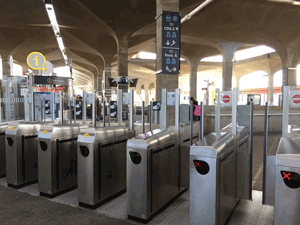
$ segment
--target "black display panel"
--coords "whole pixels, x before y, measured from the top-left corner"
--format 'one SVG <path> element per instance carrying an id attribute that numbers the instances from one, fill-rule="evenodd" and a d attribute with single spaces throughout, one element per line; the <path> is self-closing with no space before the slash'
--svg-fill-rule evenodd
<path id="1" fill-rule="evenodd" d="M 298 173 L 287 171 L 280 171 L 282 177 L 284 182 L 289 188 L 296 189 L 300 187 L 300 175 Z"/>

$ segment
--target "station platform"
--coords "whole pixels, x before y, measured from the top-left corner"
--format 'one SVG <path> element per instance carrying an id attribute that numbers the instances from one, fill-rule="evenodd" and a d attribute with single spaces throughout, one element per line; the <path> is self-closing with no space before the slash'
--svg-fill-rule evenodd
<path id="1" fill-rule="evenodd" d="M 39 196 L 38 188 L 38 184 L 34 184 L 21 188 L 17 190 L 7 187 L 6 178 L 0 178 L 0 223 L 3 224 L 126 224 L 142 224 L 127 219 L 126 210 L 126 193 L 94 210 L 91 210 L 79 207 L 77 199 L 77 189 L 51 199 Z M 253 172 L 253 201 L 249 201 L 241 200 L 237 205 L 233 213 L 227 223 L 228 225 L 243 224 L 245 225 L 262 224 L 266 225 L 273 224 L 274 211 L 274 207 L 270 206 L 262 205 L 262 164 L 263 134 L 254 134 L 254 141 Z M 168 224 L 189 225 L 189 191 L 187 191 L 177 199 L 166 209 L 155 217 L 148 223 L 149 225 L 160 224 Z M 281 135 L 282 134 L 270 134 L 268 142 L 268 154 L 275 154 Z"/>

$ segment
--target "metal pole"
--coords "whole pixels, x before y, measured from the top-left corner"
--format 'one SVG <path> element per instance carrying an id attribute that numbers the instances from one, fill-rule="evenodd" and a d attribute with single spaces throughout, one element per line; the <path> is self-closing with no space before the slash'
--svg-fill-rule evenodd
<path id="1" fill-rule="evenodd" d="M 215 132 L 218 133 L 220 132 L 220 89 L 218 88 L 217 87 L 215 96 L 216 101 L 215 108 Z"/>
<path id="2" fill-rule="evenodd" d="M 31 121 L 35 121 L 34 110 L 34 93 L 32 90 L 31 95 Z"/>
<path id="3" fill-rule="evenodd" d="M 237 93 L 238 95 L 237 90 L 237 88 L 233 88 L 232 95 L 232 133 L 235 137 L 236 136 L 237 130 Z"/>
<path id="4" fill-rule="evenodd" d="M 160 128 L 161 130 L 165 130 L 166 128 L 166 89 L 162 89 L 162 100 L 161 105 L 160 120 Z"/>
<path id="5" fill-rule="evenodd" d="M 190 141 L 192 146 L 193 144 L 193 110 L 194 112 L 193 107 L 194 106 L 193 101 L 190 101 Z"/>
<path id="6" fill-rule="evenodd" d="M 253 125 L 254 119 L 253 121 L 254 117 L 254 104 L 252 101 L 250 104 L 250 165 L 254 165 L 253 164 L 253 136 L 254 138 L 253 133 Z M 249 182 L 252 186 L 252 166 L 251 167 L 250 171 L 250 175 L 249 179 L 250 178 Z M 251 201 L 252 199 L 252 191 L 250 188 L 250 192 L 249 194 Z"/>
<path id="7" fill-rule="evenodd" d="M 51 97 L 52 107 L 51 105 L 52 110 L 51 115 L 52 113 L 52 121 L 55 122 L 55 92 L 53 91 L 51 91 Z"/>
<path id="8" fill-rule="evenodd" d="M 282 129 L 282 137 L 286 138 L 288 137 L 288 133 L 289 117 L 289 90 L 290 90 L 288 86 L 284 86 L 283 89 L 283 112 Z"/>
<path id="9" fill-rule="evenodd" d="M 144 101 L 142 101 L 142 132 L 144 135 L 145 131 L 145 120 L 144 105 Z"/>
<path id="10" fill-rule="evenodd" d="M 96 99 L 95 101 L 96 96 L 96 92 L 97 91 L 93 90 L 92 95 L 92 100 L 93 98 L 92 103 L 93 101 L 92 108 L 92 123 L 94 128 L 96 128 Z"/>
<path id="11" fill-rule="evenodd" d="M 85 89 L 83 92 L 82 107 L 82 114 L 83 124 L 86 124 L 86 111 L 87 99 L 87 95 Z"/>
<path id="12" fill-rule="evenodd" d="M 268 122 L 269 116 L 268 118 L 269 112 L 269 107 L 268 102 L 266 102 L 265 111 L 265 121 L 264 128 L 265 133 L 264 142 L 264 148 L 263 165 L 263 193 L 262 204 L 265 204 L 266 182 L 266 170 L 267 152 L 268 134 Z"/>
<path id="13" fill-rule="evenodd" d="M 106 102 L 107 101 L 103 100 L 103 127 L 105 127 L 106 123 L 105 125 L 106 121 L 106 117 L 105 119 L 106 114 L 105 112 L 106 110 L 106 106 L 105 108 L 106 104 L 105 106 Z"/>
<path id="14" fill-rule="evenodd" d="M 62 91 L 59 91 L 59 97 L 60 111 L 60 115 L 61 113 L 60 118 L 60 124 L 63 124 L 63 104 L 62 95 Z"/>
<path id="15" fill-rule="evenodd" d="M 121 126 L 122 126 L 122 110 L 123 100 L 123 96 L 122 89 L 118 89 L 118 99 L 117 103 L 118 107 L 117 106 L 118 116 L 118 125 Z"/>
<path id="16" fill-rule="evenodd" d="M 150 101 L 150 107 L 149 116 L 150 128 L 151 133 L 152 131 L 152 113 L 153 103 L 154 102 Z"/>
<path id="17" fill-rule="evenodd" d="M 71 105 L 71 98 L 69 101 L 69 114 L 70 120 L 70 124 L 72 124 L 72 118 Z"/>
<path id="18" fill-rule="evenodd" d="M 110 119 L 111 112 L 111 107 L 110 109 L 111 105 L 111 100 L 109 100 L 108 114 L 108 120 L 109 126 L 110 128 L 111 118 Z"/>
<path id="19" fill-rule="evenodd" d="M 43 113 L 44 113 L 43 110 L 43 101 L 41 101 L 41 120 L 42 122 L 44 118 Z"/>
<path id="20" fill-rule="evenodd" d="M 75 97 L 73 102 L 75 103 L 73 103 L 74 107 L 74 124 L 76 124 L 76 110 L 77 112 L 76 107 L 76 99 Z"/>
<path id="21" fill-rule="evenodd" d="M 204 125 L 204 110 L 203 106 L 204 108 L 203 100 L 200 105 L 201 109 L 200 110 L 200 140 L 203 139 L 204 128 L 203 123 Z"/>
<path id="22" fill-rule="evenodd" d="M 175 92 L 175 126 L 178 132 L 180 132 L 180 98 L 179 89 L 176 89 Z"/>
<path id="23" fill-rule="evenodd" d="M 133 109 L 134 105 L 134 91 L 132 90 L 130 90 L 130 99 L 129 106 L 130 122 L 130 130 L 133 130 L 134 128 L 134 107 Z"/>

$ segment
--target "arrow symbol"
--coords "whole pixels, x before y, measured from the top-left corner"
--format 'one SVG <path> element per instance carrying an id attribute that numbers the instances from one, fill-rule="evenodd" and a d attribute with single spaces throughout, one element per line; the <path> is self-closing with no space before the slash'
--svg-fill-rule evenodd
<path id="1" fill-rule="evenodd" d="M 172 46 L 176 43 L 173 39 L 173 41 L 171 45 Z"/>
<path id="2" fill-rule="evenodd" d="M 175 66 L 172 70 L 175 72 L 176 70 Z"/>
<path id="3" fill-rule="evenodd" d="M 168 45 L 170 45 L 169 39 L 166 43 Z"/>

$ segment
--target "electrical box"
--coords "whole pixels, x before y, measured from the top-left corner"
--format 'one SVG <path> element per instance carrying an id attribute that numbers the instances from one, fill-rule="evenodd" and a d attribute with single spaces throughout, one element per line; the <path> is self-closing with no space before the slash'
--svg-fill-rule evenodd
<path id="1" fill-rule="evenodd" d="M 175 106 L 175 92 L 167 92 L 167 106 Z"/>
<path id="2" fill-rule="evenodd" d="M 129 105 L 130 97 L 129 93 L 123 93 L 123 105 Z"/>

